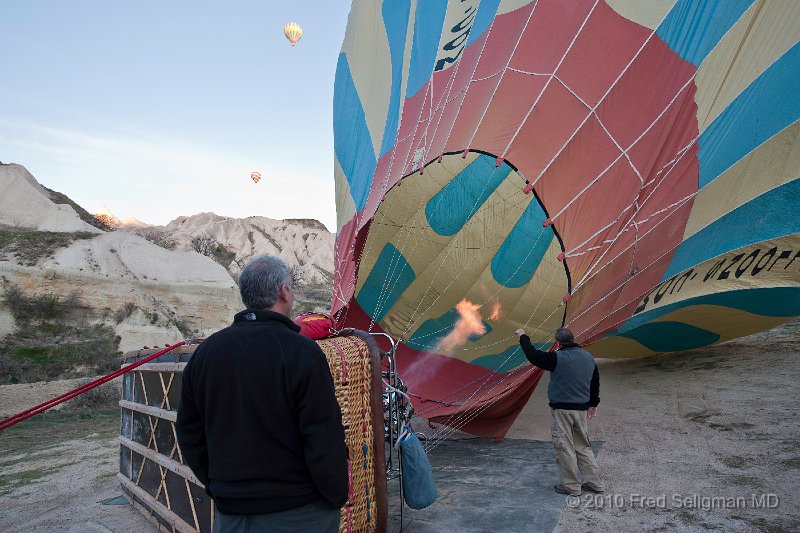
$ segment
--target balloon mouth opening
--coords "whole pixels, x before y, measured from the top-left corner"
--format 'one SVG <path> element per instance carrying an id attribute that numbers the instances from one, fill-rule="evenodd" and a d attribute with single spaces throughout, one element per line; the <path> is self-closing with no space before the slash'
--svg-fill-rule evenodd
<path id="1" fill-rule="evenodd" d="M 555 257 L 565 251 L 556 225 L 542 226 L 549 216 L 539 196 L 524 193 L 527 181 L 512 162 L 476 148 L 432 155 L 420 149 L 415 152 L 402 178 L 388 188 L 371 219 L 371 229 L 394 227 L 401 219 L 405 228 L 387 237 L 385 230 L 366 232 L 354 294 L 355 299 L 369 318 L 388 333 L 408 340 L 407 344 L 414 349 L 449 355 L 470 362 L 479 346 L 486 344 L 494 349 L 502 343 L 497 336 L 505 327 L 490 323 L 502 314 L 505 319 L 519 322 L 510 299 L 492 294 L 511 294 L 529 283 L 554 285 L 546 291 L 548 310 L 563 308 L 562 312 L 549 313 L 543 327 L 546 331 L 562 326 L 567 307 L 561 296 L 572 291 L 571 275 L 567 259 L 558 262 Z M 448 290 L 434 295 L 430 288 L 439 276 L 468 279 L 473 271 L 490 272 L 485 290 L 478 288 L 468 295 Z M 484 228 L 484 218 L 505 208 L 507 198 L 518 197 L 518 205 L 503 226 Z M 513 243 L 535 230 L 537 236 L 531 237 L 531 246 L 518 257 L 513 254 L 520 246 Z M 462 313 L 458 308 L 468 305 L 481 307 L 481 319 L 470 320 L 476 312 Z M 384 290 L 375 280 L 390 275 L 391 287 Z M 426 243 L 443 243 L 441 249 L 422 251 Z M 429 256 L 440 265 L 429 269 L 424 260 Z M 458 244 L 471 234 L 469 247 Z M 423 300 L 428 307 L 414 311 Z"/>

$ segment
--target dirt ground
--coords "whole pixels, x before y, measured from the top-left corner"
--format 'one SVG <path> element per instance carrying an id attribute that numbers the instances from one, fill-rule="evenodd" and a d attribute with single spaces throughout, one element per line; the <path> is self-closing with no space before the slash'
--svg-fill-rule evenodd
<path id="1" fill-rule="evenodd" d="M 641 360 L 601 361 L 601 407 L 590 427 L 591 439 L 603 442 L 597 458 L 609 490 L 603 495 L 566 499 L 555 532 L 611 531 L 621 532 L 703 531 L 708 530 L 775 533 L 800 531 L 800 430 L 796 405 L 800 381 L 800 321 L 776 329 L 702 350 Z M 0 532 L 57 531 L 153 531 L 152 526 L 130 506 L 98 503 L 121 494 L 114 476 L 118 467 L 117 414 L 113 409 L 89 415 L 59 414 L 40 416 L 0 433 Z M 72 384 L 53 382 L 0 387 L 0 416 L 11 414 L 67 390 Z M 515 439 L 549 440 L 545 377 L 507 437 Z"/>

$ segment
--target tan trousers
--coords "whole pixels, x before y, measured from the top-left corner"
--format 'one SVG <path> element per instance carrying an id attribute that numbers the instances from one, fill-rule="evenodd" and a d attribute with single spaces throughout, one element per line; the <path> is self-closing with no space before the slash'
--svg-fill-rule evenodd
<path id="1" fill-rule="evenodd" d="M 581 479 L 578 474 L 578 467 L 583 477 L 583 482 L 602 490 L 604 485 L 599 475 L 598 467 L 589 441 L 587 427 L 587 411 L 575 410 L 552 409 L 551 429 L 556 455 L 556 461 L 560 470 L 561 484 L 572 492 L 580 492 L 582 484 Z"/>

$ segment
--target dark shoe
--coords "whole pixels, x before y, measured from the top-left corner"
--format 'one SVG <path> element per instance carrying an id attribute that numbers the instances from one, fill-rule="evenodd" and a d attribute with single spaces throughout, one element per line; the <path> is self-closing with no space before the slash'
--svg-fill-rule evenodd
<path id="1" fill-rule="evenodd" d="M 595 493 L 602 493 L 604 492 L 604 488 L 599 488 L 594 485 L 590 483 L 583 483 L 581 487 L 583 491 L 587 491 Z"/>
<path id="2" fill-rule="evenodd" d="M 563 494 L 574 496 L 579 496 L 581 495 L 581 491 L 573 491 L 567 488 L 561 484 L 554 486 L 554 490 L 558 493 Z"/>

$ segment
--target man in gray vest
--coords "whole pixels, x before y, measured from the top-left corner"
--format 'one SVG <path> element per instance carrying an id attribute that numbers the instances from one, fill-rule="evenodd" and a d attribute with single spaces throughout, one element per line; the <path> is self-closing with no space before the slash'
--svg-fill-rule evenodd
<path id="1" fill-rule="evenodd" d="M 521 347 L 527 358 L 533 365 L 551 372 L 548 390 L 549 405 L 552 409 L 551 427 L 557 462 L 562 482 L 554 487 L 556 492 L 577 496 L 584 490 L 592 492 L 604 492 L 604 487 L 588 437 L 587 420 L 594 417 L 599 400 L 599 373 L 593 356 L 575 343 L 573 334 L 568 328 L 559 328 L 554 336 L 560 347 L 556 352 L 545 352 L 534 348 L 528 336 L 523 329 L 517 329 Z M 578 474 L 578 467 L 583 477 L 583 484 Z"/>

